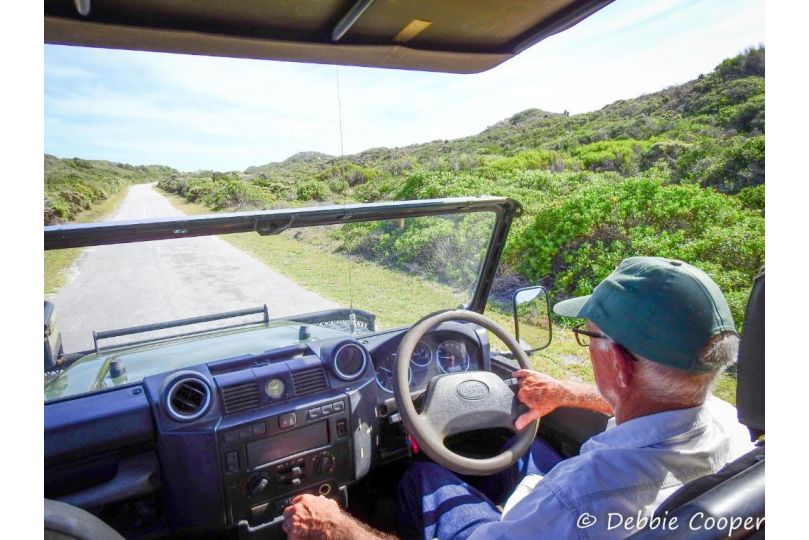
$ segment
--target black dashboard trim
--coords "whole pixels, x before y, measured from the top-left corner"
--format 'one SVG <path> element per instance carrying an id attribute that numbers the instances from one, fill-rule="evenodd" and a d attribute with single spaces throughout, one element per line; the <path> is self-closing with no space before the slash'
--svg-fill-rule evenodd
<path id="1" fill-rule="evenodd" d="M 76 396 L 72 399 L 49 403 L 44 406 L 44 447 L 45 466 L 125 447 L 154 442 L 154 435 L 150 405 L 141 385 L 127 388 L 117 388 L 110 391 L 87 395 Z"/>

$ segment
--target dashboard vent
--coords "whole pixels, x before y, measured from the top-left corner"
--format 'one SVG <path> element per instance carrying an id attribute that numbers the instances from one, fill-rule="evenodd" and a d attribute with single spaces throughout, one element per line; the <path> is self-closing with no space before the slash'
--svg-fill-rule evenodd
<path id="1" fill-rule="evenodd" d="M 246 410 L 258 407 L 260 403 L 259 393 L 259 389 L 255 381 L 222 388 L 224 402 L 225 412 L 229 414 Z"/>
<path id="2" fill-rule="evenodd" d="M 180 376 L 169 386 L 165 403 L 167 412 L 173 419 L 184 422 L 196 419 L 203 415 L 207 410 L 211 402 L 211 391 L 209 385 L 203 380 L 195 376 Z"/>
<path id="3" fill-rule="evenodd" d="M 348 343 L 338 348 L 334 356 L 332 366 L 336 375 L 343 380 L 350 381 L 357 379 L 364 373 L 367 363 L 367 356 L 365 350 L 359 345 L 355 343 Z"/>
<path id="4" fill-rule="evenodd" d="M 323 369 L 320 367 L 314 367 L 295 372 L 292 375 L 295 392 L 298 396 L 319 392 L 328 388 Z"/>

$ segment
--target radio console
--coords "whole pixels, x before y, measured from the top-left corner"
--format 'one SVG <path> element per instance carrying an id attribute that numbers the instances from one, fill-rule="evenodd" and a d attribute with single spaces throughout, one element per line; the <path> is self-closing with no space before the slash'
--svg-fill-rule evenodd
<path id="1" fill-rule="evenodd" d="M 350 438 L 350 419 L 345 398 L 303 407 L 261 419 L 226 427 L 218 432 L 221 465 L 230 523 L 235 524 L 244 519 L 251 524 L 264 523 L 279 515 L 292 497 L 303 492 L 328 495 L 349 482 L 353 476 L 353 463 Z"/>

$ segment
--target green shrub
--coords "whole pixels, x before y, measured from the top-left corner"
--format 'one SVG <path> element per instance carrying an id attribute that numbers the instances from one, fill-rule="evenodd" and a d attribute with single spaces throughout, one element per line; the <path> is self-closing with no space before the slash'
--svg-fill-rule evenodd
<path id="1" fill-rule="evenodd" d="M 580 158 L 585 168 L 594 171 L 613 171 L 625 174 L 630 174 L 639 172 L 641 157 L 650 144 L 648 141 L 628 140 L 612 140 L 590 143 L 577 148 L 572 151 L 573 156 Z"/>
<path id="2" fill-rule="evenodd" d="M 329 181 L 335 179 L 347 182 L 351 186 L 361 185 L 374 180 L 379 176 L 379 172 L 372 168 L 366 167 L 347 161 L 342 161 L 329 167 L 317 175 L 317 179 L 323 181 Z"/>
<path id="3" fill-rule="evenodd" d="M 643 170 L 649 168 L 658 162 L 662 161 L 669 166 L 676 166 L 680 156 L 692 146 L 692 144 L 677 140 L 663 140 L 652 143 L 643 153 L 641 162 Z"/>
<path id="4" fill-rule="evenodd" d="M 539 149 L 522 152 L 510 157 L 503 157 L 490 161 L 487 165 L 488 169 L 498 172 L 510 172 L 528 170 L 551 170 L 560 171 L 565 170 L 567 163 L 569 163 L 569 158 L 566 159 L 562 154 L 556 151 L 544 150 Z"/>
<path id="5" fill-rule="evenodd" d="M 721 192 L 736 193 L 745 187 L 758 185 L 764 183 L 765 161 L 765 137 L 761 135 L 750 138 L 736 138 L 722 149 L 716 159 L 705 171 L 702 180 L 702 185 L 714 187 Z"/>
<path id="6" fill-rule="evenodd" d="M 239 210 L 252 208 L 261 209 L 265 208 L 271 204 L 274 199 L 268 191 L 248 182 L 230 178 L 226 180 L 213 183 L 214 189 L 205 195 L 201 200 L 207 205 L 215 210 L 221 210 L 227 208 L 232 208 Z"/>
<path id="7" fill-rule="evenodd" d="M 762 215 L 764 215 L 765 205 L 765 187 L 764 184 L 742 188 L 736 195 L 737 198 L 741 203 L 743 207 L 752 210 L 760 211 Z"/>
<path id="8" fill-rule="evenodd" d="M 348 182 L 342 179 L 337 178 L 333 178 L 328 181 L 328 186 L 331 191 L 336 194 L 344 194 L 348 191 L 350 186 Z"/>
<path id="9" fill-rule="evenodd" d="M 353 188 L 353 195 L 359 202 L 374 202 L 393 199 L 400 182 L 391 178 L 383 178 Z"/>
<path id="10" fill-rule="evenodd" d="M 296 192 L 298 200 L 303 201 L 311 200 L 320 201 L 324 201 L 329 197 L 330 191 L 327 185 L 320 181 L 316 180 L 308 180 L 298 185 Z"/>
<path id="11" fill-rule="evenodd" d="M 614 182 L 603 180 L 586 185 L 564 200 L 550 202 L 539 209 L 530 225 L 509 248 L 508 261 L 514 261 L 518 270 L 530 280 L 551 279 L 553 292 L 562 297 L 586 294 L 626 256 L 651 255 L 678 258 L 707 270 L 726 292 L 747 290 L 764 258 L 763 217 L 758 213 L 745 210 L 737 199 L 693 185 L 667 186 L 656 180 L 643 178 Z M 741 317 L 743 312 L 736 310 L 734 317 Z"/>
<path id="12" fill-rule="evenodd" d="M 716 73 L 723 79 L 731 79 L 750 76 L 765 77 L 765 47 L 757 47 L 745 50 L 743 54 L 724 60 L 716 69 Z"/>
<path id="13" fill-rule="evenodd" d="M 291 185 L 278 181 L 269 181 L 266 185 L 262 186 L 277 199 L 294 199 L 296 195 Z"/>
<path id="14" fill-rule="evenodd" d="M 722 125 L 740 132 L 757 133 L 763 133 L 765 126 L 765 98 L 763 92 L 737 105 L 726 107 L 720 110 L 717 116 L 717 122 Z"/>

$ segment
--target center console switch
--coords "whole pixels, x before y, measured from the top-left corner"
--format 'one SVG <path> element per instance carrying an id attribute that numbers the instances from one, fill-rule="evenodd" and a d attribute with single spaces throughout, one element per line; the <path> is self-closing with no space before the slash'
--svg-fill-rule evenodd
<path id="1" fill-rule="evenodd" d="M 353 479 L 353 458 L 349 433 L 349 419 L 346 397 L 309 405 L 257 420 L 249 420 L 220 427 L 217 435 L 219 444 L 221 465 L 230 523 L 234 524 L 245 520 L 252 524 L 264 523 L 280 515 L 293 496 L 305 492 L 328 495 Z"/>

